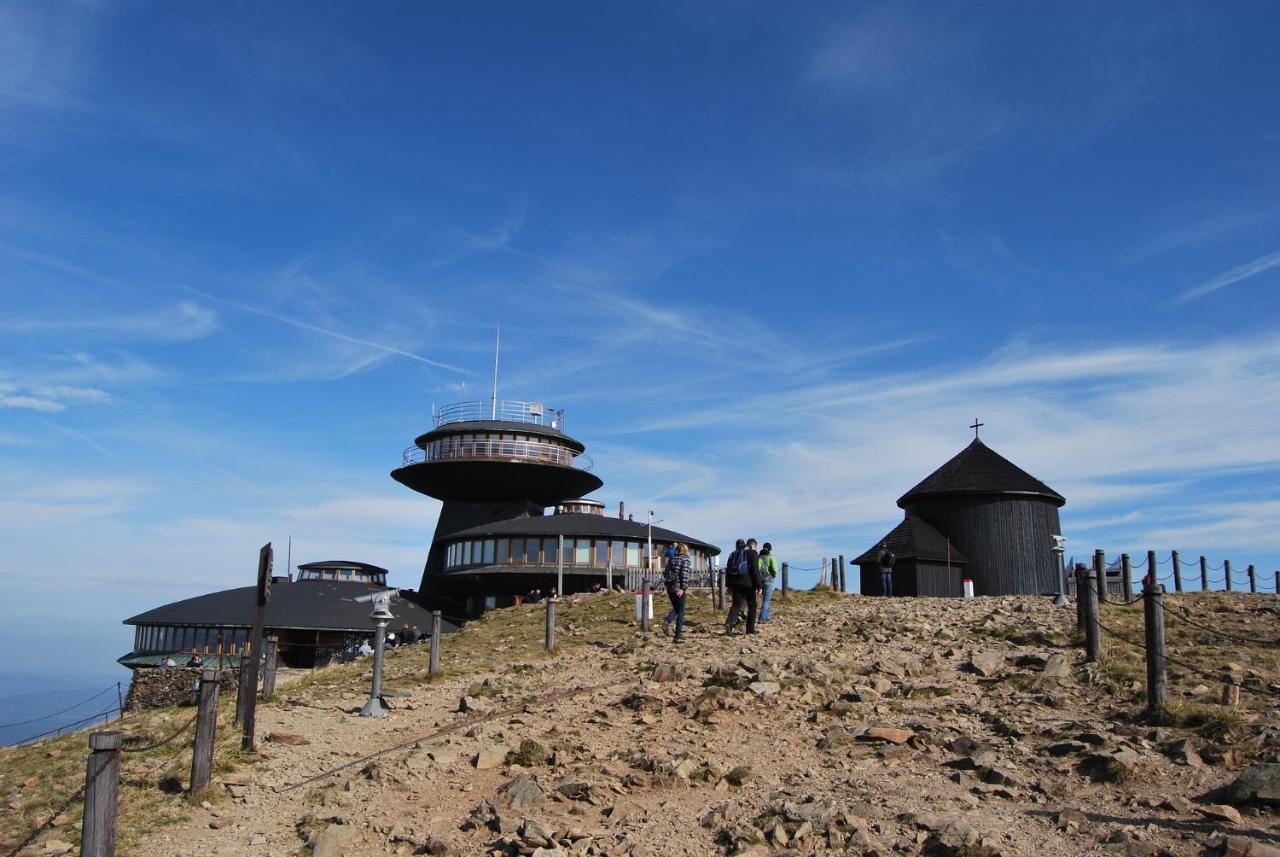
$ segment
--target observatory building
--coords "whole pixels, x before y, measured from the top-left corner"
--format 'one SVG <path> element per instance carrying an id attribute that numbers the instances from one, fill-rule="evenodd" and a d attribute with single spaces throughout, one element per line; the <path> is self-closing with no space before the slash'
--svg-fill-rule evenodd
<path id="1" fill-rule="evenodd" d="M 963 579 L 973 580 L 975 595 L 1048 594 L 1058 592 L 1061 571 L 1058 558 L 1051 552 L 1052 536 L 1061 534 L 1058 509 L 1066 503 L 1065 498 L 985 445 L 977 436 L 968 446 L 897 500 L 905 515 L 902 522 L 853 561 L 859 566 L 862 594 L 881 595 L 881 582 L 877 559 L 882 540 L 895 553 L 894 594 L 914 596 L 961 596 Z"/>
<path id="2" fill-rule="evenodd" d="M 410 489 L 444 502 L 419 587 L 420 599 L 454 618 L 474 617 L 488 609 L 512 605 L 534 588 L 546 593 L 555 587 L 562 568 L 565 593 L 580 592 L 605 582 L 608 568 L 620 577 L 627 571 L 645 568 L 647 545 L 651 542 L 656 557 L 672 542 L 687 542 L 695 575 L 708 570 L 719 549 L 707 543 L 626 516 L 620 503 L 618 517 L 604 515 L 604 503 L 583 498 L 603 486 L 582 443 L 565 433 L 564 413 L 535 402 L 491 401 L 456 402 L 434 412 L 434 428 L 416 438 L 390 476 Z"/>

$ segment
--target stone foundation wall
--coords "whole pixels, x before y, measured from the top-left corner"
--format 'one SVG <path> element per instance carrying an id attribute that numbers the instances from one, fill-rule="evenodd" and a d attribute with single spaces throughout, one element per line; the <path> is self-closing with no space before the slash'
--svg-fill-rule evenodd
<path id="1" fill-rule="evenodd" d="M 178 667 L 173 668 L 149 668 L 135 669 L 125 704 L 125 711 L 180 705 L 193 705 L 197 695 L 192 691 L 197 685 L 202 669 Z M 223 669 L 220 685 L 222 695 L 237 692 L 239 670 L 234 668 Z"/>

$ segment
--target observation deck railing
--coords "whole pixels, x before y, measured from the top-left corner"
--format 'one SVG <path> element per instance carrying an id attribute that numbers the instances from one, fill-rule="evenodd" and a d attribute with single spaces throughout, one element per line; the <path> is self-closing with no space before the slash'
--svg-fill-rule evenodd
<path id="1" fill-rule="evenodd" d="M 435 427 L 460 422 L 495 420 L 536 425 L 564 431 L 564 413 L 562 409 L 553 409 L 539 402 L 527 402 L 507 400 L 499 400 L 495 403 L 491 400 L 480 400 L 446 404 L 436 409 L 434 415 Z"/>
<path id="2" fill-rule="evenodd" d="M 461 443 L 449 444 L 432 443 L 427 451 L 415 445 L 405 449 L 402 456 L 404 466 L 435 461 L 456 460 L 498 460 L 525 463 L 548 464 L 588 471 L 592 470 L 593 462 L 589 455 L 574 454 L 573 450 L 561 445 L 541 442 L 491 439 L 493 440 L 473 440 Z"/>

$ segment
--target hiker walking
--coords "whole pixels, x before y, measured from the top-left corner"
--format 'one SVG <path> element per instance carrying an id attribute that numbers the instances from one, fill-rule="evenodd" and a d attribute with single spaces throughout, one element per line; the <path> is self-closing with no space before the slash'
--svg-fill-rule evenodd
<path id="1" fill-rule="evenodd" d="M 725 623 L 725 633 L 730 634 L 741 619 L 745 609 L 746 633 L 751 634 L 759 633 L 756 628 L 757 608 L 757 594 L 761 587 L 755 539 L 744 540 L 739 539 L 726 565 L 728 576 L 727 582 L 732 593 L 732 605 Z"/>
<path id="2" fill-rule="evenodd" d="M 664 583 L 672 608 L 663 621 L 662 625 L 664 634 L 670 634 L 670 625 L 674 619 L 675 625 L 674 642 L 679 643 L 683 641 L 686 599 L 691 575 L 691 566 L 688 546 L 684 543 L 677 543 L 674 547 L 674 553 L 668 557 L 664 570 Z"/>
<path id="3" fill-rule="evenodd" d="M 762 597 L 759 616 L 759 622 L 768 622 L 771 618 L 771 596 L 779 569 L 778 563 L 772 552 L 772 544 L 765 541 L 758 557 L 759 574 L 762 587 Z"/>
<path id="4" fill-rule="evenodd" d="M 886 597 L 892 596 L 892 573 L 896 558 L 895 554 L 888 548 L 887 541 L 883 541 L 881 545 L 877 560 L 881 572 L 882 588 L 882 595 Z"/>

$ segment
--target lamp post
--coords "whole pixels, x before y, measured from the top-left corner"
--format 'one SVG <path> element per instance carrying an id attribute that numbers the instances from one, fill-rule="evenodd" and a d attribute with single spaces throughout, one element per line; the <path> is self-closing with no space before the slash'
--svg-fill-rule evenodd
<path id="1" fill-rule="evenodd" d="M 371 691 L 369 699 L 359 713 L 361 717 L 383 717 L 390 711 L 382 697 L 381 680 L 386 629 L 389 621 L 394 618 L 389 609 L 393 590 L 386 591 L 373 593 L 370 598 L 374 606 L 369 618 L 374 620 L 376 625 L 373 668 Z"/>
<path id="2" fill-rule="evenodd" d="M 653 519 L 654 511 L 649 509 L 648 514 L 647 541 L 646 552 L 647 572 L 651 573 L 654 570 L 653 553 L 652 528 L 655 523 L 662 523 L 664 519 L 661 519 L 655 522 Z"/>
<path id="3" fill-rule="evenodd" d="M 1060 535 L 1051 535 L 1052 545 L 1050 549 L 1054 556 L 1055 568 L 1055 575 L 1057 579 L 1057 592 L 1054 602 L 1054 606 L 1068 606 L 1069 602 L 1066 596 L 1065 573 L 1065 567 L 1062 562 L 1065 551 L 1065 538 Z"/>

